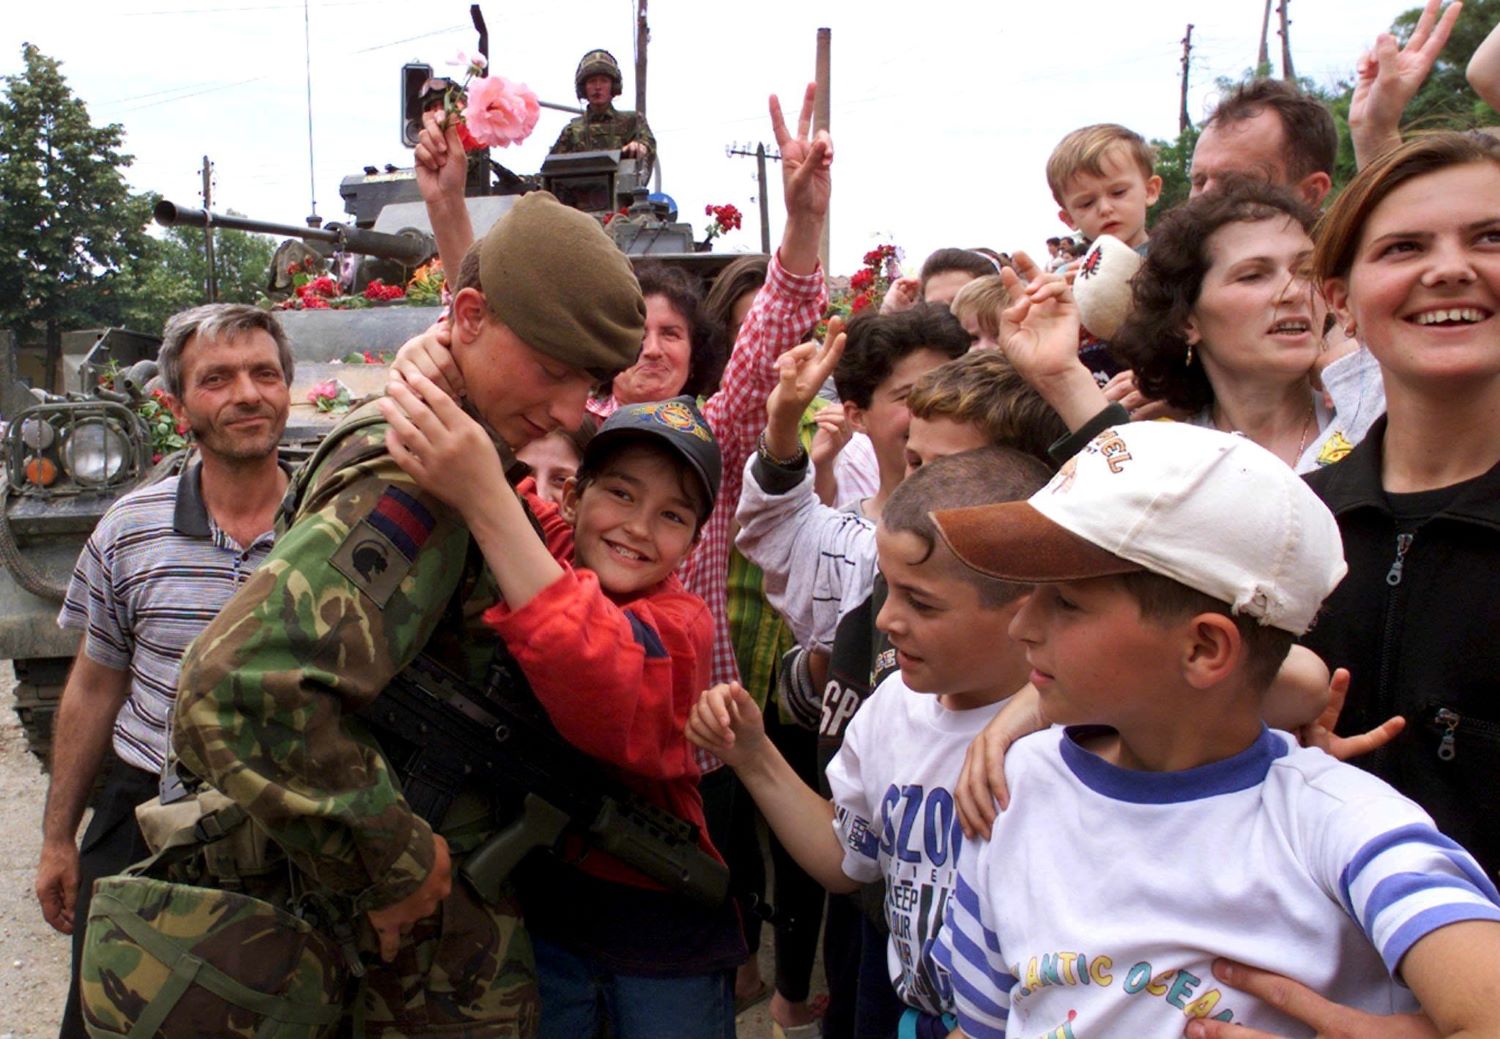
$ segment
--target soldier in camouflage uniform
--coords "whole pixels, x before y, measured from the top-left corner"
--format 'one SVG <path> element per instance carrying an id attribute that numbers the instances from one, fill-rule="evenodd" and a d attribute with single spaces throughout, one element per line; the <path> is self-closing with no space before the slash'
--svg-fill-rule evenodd
<path id="1" fill-rule="evenodd" d="M 637 158 L 648 174 L 654 162 L 656 143 L 644 115 L 631 111 L 621 111 L 614 108 L 611 100 L 622 93 L 621 71 L 614 57 L 606 50 L 592 50 L 582 58 L 575 73 L 576 97 L 587 102 L 586 114 L 573 119 L 563 130 L 551 151 L 559 153 L 619 149 L 623 157 Z"/>
<path id="2" fill-rule="evenodd" d="M 419 491 L 385 451 L 385 426 L 371 404 L 349 415 L 296 479 L 294 511 L 265 564 L 196 642 L 184 660 L 173 741 L 184 765 L 242 805 L 313 885 L 346 899 L 373 926 L 363 934 L 369 969 L 361 1007 L 367 1036 L 529 1036 L 535 1031 L 537 1009 L 530 948 L 514 902 L 489 906 L 450 874 L 450 866 L 499 829 L 486 790 L 462 790 L 435 835 L 401 798 L 399 781 L 353 715 L 423 649 L 480 683 L 498 639 L 479 617 L 498 595 L 493 578 L 470 557 L 470 538 L 455 512 Z M 553 428 L 577 425 L 592 385 L 634 362 L 644 330 L 644 304 L 628 263 L 592 219 L 539 192 L 524 197 L 464 258 L 451 311 L 452 350 L 470 410 L 489 427 L 502 457 Z"/>

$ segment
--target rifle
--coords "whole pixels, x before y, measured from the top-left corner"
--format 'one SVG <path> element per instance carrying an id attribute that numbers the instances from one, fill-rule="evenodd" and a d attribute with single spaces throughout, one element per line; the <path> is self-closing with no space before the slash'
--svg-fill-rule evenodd
<path id="1" fill-rule="evenodd" d="M 502 881 L 533 848 L 553 849 L 568 829 L 651 878 L 709 907 L 722 903 L 728 892 L 728 869 L 698 846 L 699 827 L 651 804 L 605 772 L 598 763 L 561 738 L 538 705 L 527 684 L 501 648 L 482 687 L 472 684 L 422 653 L 359 714 L 376 728 L 383 748 L 397 751 L 393 763 L 403 779 L 403 794 L 415 812 L 436 828 L 461 788 L 474 783 L 492 792 L 523 793 L 521 815 L 467 857 L 459 870 L 483 898 L 498 903 Z"/>

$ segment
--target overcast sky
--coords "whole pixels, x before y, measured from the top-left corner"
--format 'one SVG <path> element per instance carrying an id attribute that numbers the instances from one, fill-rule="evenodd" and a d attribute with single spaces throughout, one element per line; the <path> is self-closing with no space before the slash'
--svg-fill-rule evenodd
<path id="1" fill-rule="evenodd" d="M 903 248 L 910 269 L 934 248 L 952 245 L 1034 249 L 1062 229 L 1044 179 L 1045 158 L 1062 134 L 1087 122 L 1120 121 L 1150 138 L 1171 138 L 1177 130 L 1181 41 L 1187 22 L 1195 22 L 1189 113 L 1199 119 L 1220 76 L 1236 77 L 1255 62 L 1263 0 L 1074 0 L 1070 2 L 767 0 L 732 5 L 716 0 L 655 0 L 650 4 L 649 117 L 659 142 L 665 187 L 701 234 L 705 204 L 733 203 L 746 213 L 745 227 L 722 241 L 730 251 L 759 248 L 754 160 L 725 156 L 726 146 L 771 142 L 765 96 L 779 92 L 792 109 L 812 74 L 817 27 L 832 28 L 832 129 L 835 141 L 832 273 L 849 273 L 872 244 L 890 240 Z M 215 161 L 214 206 L 286 223 L 301 222 L 314 191 L 319 215 L 343 218 L 338 181 L 366 165 L 411 164 L 398 136 L 399 69 L 405 61 L 427 61 L 442 75 L 453 52 L 477 47 L 466 4 L 445 0 L 310 0 L 314 174 L 310 184 L 304 5 L 298 0 L 87 0 L 10 5 L 0 25 L 0 75 L 20 72 L 23 41 L 62 61 L 63 73 L 96 122 L 124 126 L 131 183 L 185 205 L 200 205 L 201 157 Z M 529 84 L 543 100 L 573 104 L 572 72 L 584 50 L 612 49 L 626 71 L 624 107 L 634 98 L 634 26 L 631 0 L 578 0 L 572 3 L 494 0 L 485 5 L 493 70 Z M 1350 77 L 1357 55 L 1414 0 L 1291 0 L 1293 56 L 1297 73 L 1327 84 Z M 568 116 L 546 109 L 531 140 L 494 156 L 517 172 L 534 173 Z M 772 164 L 772 242 L 781 232 L 779 174 Z"/>

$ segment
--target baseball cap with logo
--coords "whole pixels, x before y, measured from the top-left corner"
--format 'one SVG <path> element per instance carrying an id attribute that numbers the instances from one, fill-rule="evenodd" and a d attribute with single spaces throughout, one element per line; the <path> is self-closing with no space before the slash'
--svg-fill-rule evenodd
<path id="1" fill-rule="evenodd" d="M 1163 575 L 1231 606 L 1233 612 L 1297 634 L 1307 631 L 1324 600 L 1346 573 L 1341 538 L 1332 514 L 1286 463 L 1243 436 L 1174 422 L 1134 422 L 1103 431 L 1059 471 L 1050 483 L 1026 501 L 940 511 L 932 515 L 945 542 L 966 565 L 990 576 L 1018 582 L 1066 581 L 1144 570 Z"/>
<path id="2" fill-rule="evenodd" d="M 700 481 L 706 493 L 706 502 L 700 521 L 711 512 L 721 483 L 722 465 L 720 449 L 714 436 L 691 396 L 684 395 L 661 401 L 623 406 L 610 415 L 586 448 L 580 468 L 594 469 L 612 445 L 624 438 L 646 438 L 663 442 L 685 461 Z"/>

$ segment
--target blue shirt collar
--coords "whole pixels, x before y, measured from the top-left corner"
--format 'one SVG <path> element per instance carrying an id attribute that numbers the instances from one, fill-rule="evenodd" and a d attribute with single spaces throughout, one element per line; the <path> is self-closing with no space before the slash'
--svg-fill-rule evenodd
<path id="1" fill-rule="evenodd" d="M 1263 726 L 1259 737 L 1245 750 L 1231 757 L 1184 771 L 1154 772 L 1126 769 L 1112 764 L 1081 746 L 1079 741 L 1107 731 L 1098 726 L 1067 727 L 1059 745 L 1064 762 L 1077 779 L 1094 792 L 1114 800 L 1138 804 L 1164 804 L 1188 802 L 1249 789 L 1263 782 L 1273 762 L 1290 752 L 1286 740 Z"/>

